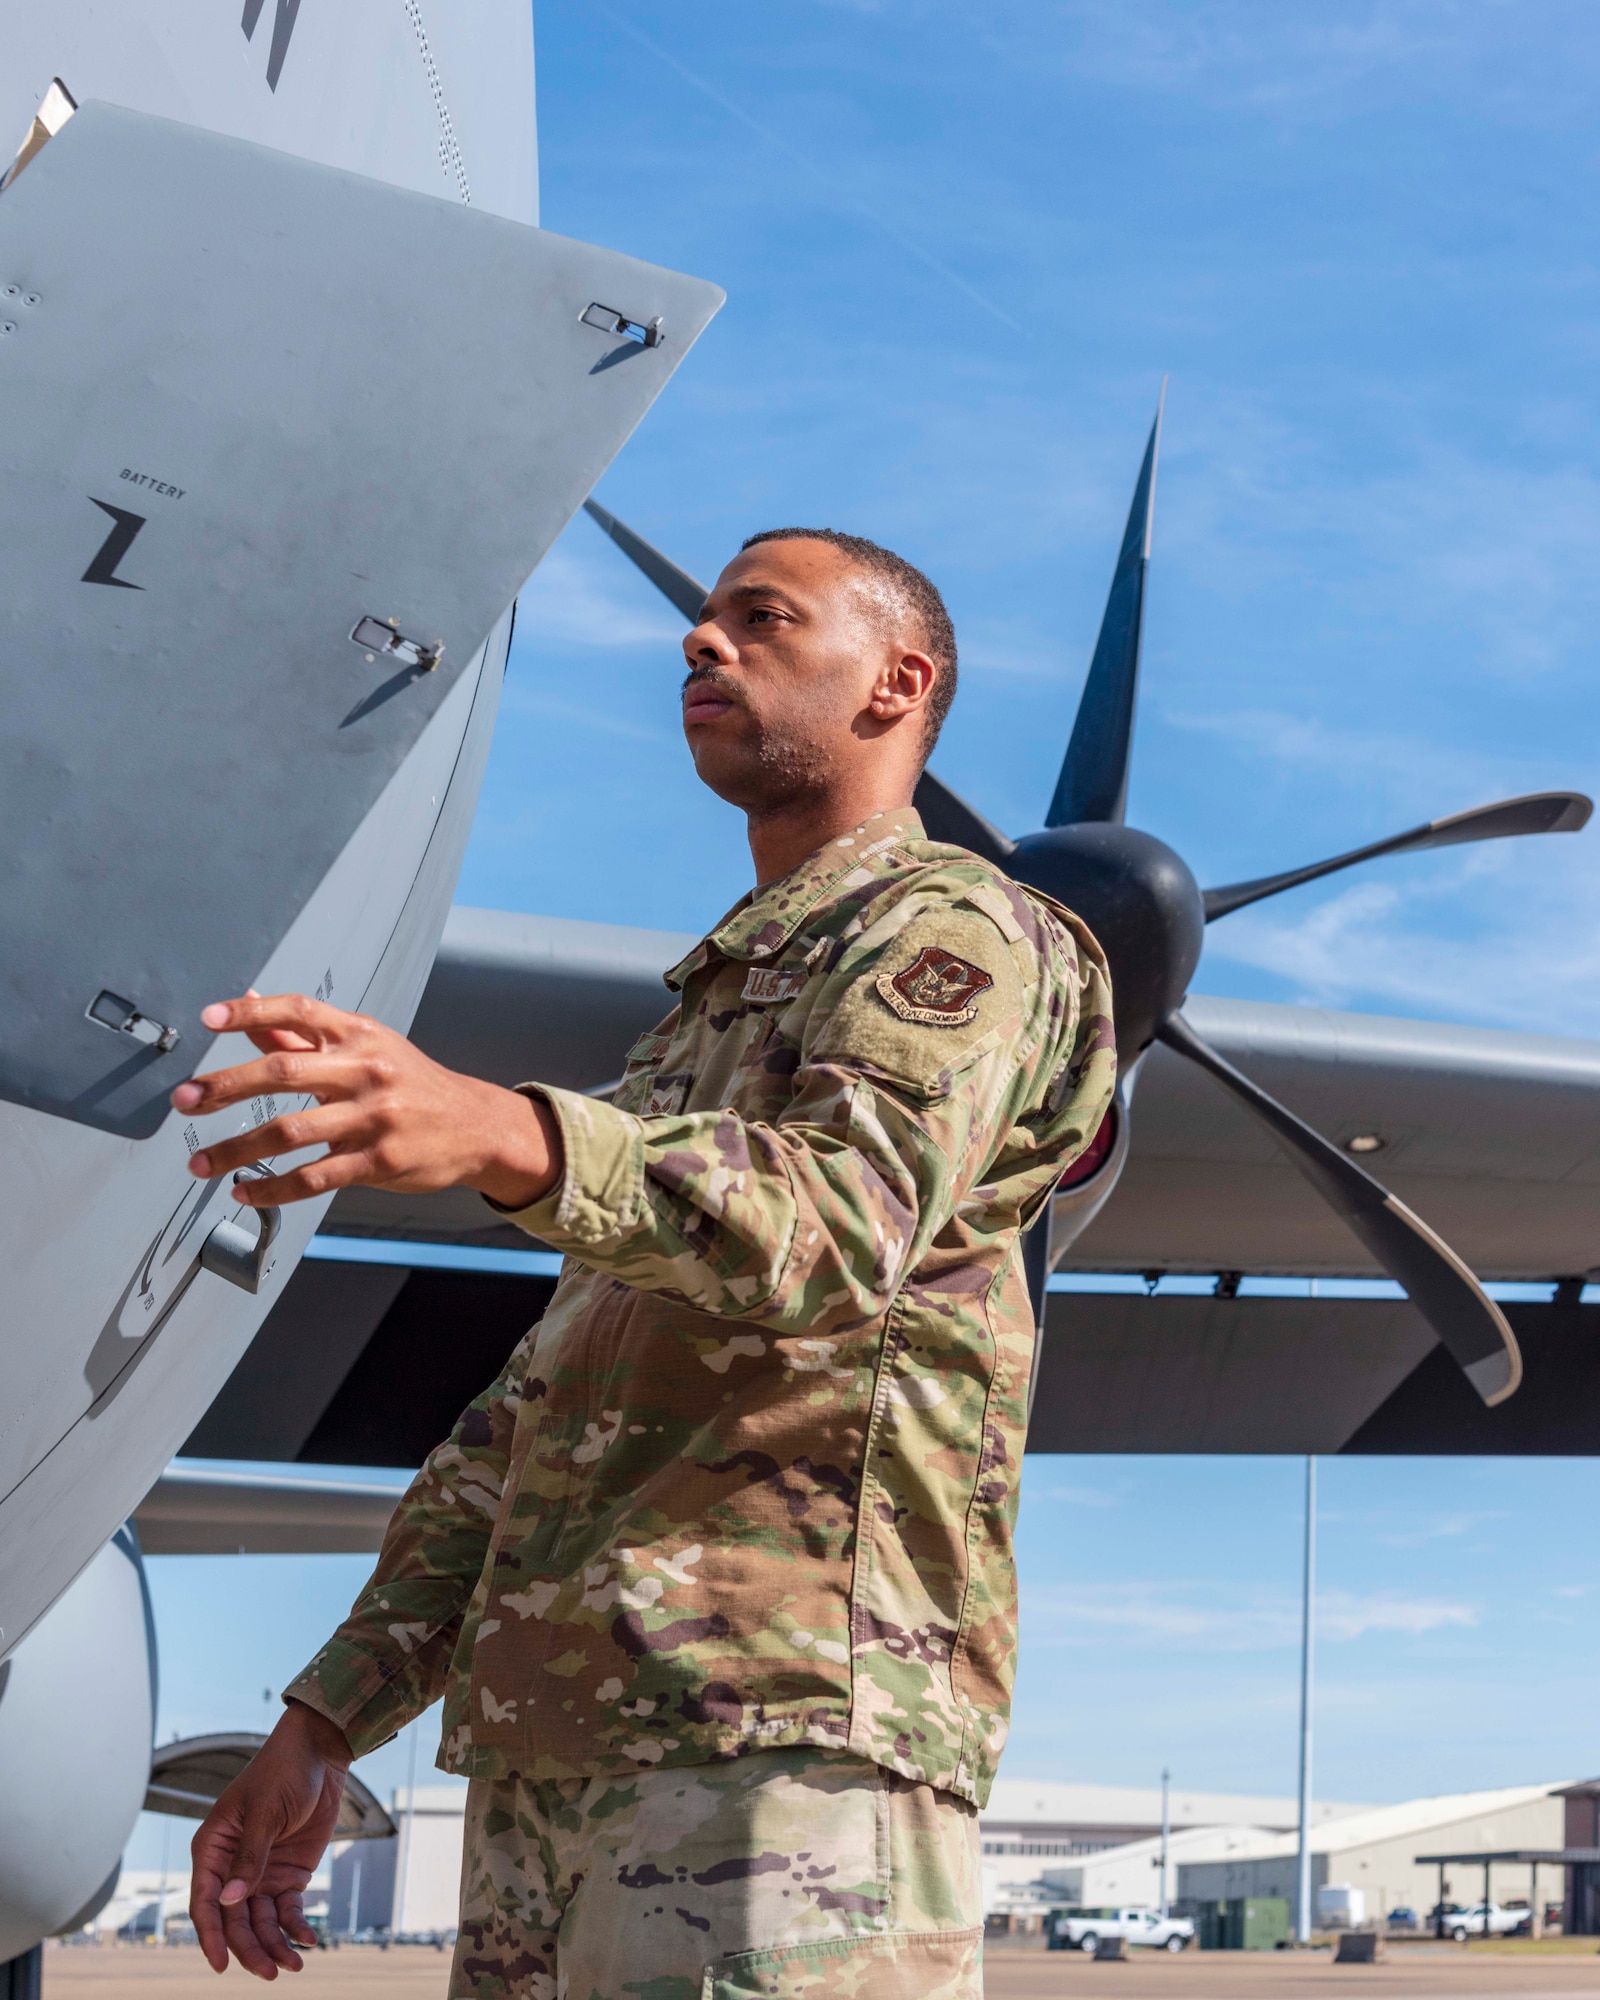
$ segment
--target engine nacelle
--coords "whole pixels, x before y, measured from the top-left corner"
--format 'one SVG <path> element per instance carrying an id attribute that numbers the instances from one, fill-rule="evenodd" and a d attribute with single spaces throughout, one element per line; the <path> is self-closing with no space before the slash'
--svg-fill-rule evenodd
<path id="1" fill-rule="evenodd" d="M 142 1564 L 133 1531 L 123 1528 L 0 1666 L 0 1967 L 50 1936 L 88 1920 L 103 1901 L 144 1800 L 149 1775 L 156 1692 L 155 1640 Z"/>

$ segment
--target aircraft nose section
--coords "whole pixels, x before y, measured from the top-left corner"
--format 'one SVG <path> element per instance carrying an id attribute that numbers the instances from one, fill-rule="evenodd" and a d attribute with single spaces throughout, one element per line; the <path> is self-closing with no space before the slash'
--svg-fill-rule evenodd
<path id="1" fill-rule="evenodd" d="M 1202 893 L 1191 871 L 1175 852 L 1153 836 L 1120 824 L 1099 822 L 1050 829 L 1022 837 L 1007 860 L 1008 870 L 1019 880 L 1054 897 L 1084 919 L 1104 949 L 1112 969 L 1117 1042 L 1125 1062 L 1150 1042 L 1159 1026 L 1181 1002 L 1200 955 L 1205 930 Z"/>

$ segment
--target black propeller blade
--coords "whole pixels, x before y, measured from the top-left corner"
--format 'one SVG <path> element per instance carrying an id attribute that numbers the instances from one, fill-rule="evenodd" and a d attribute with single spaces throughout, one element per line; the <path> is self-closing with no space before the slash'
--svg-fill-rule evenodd
<path id="1" fill-rule="evenodd" d="M 931 840 L 967 848 L 1004 869 L 1015 845 L 930 771 L 924 770 L 914 793 L 913 802 Z"/>
<path id="2" fill-rule="evenodd" d="M 585 510 L 641 571 L 693 626 L 699 622 L 707 591 L 704 587 L 597 502 L 591 498 L 584 501 Z"/>
<path id="3" fill-rule="evenodd" d="M 1401 853 L 1499 838 L 1538 834 L 1578 832 L 1588 823 L 1594 805 L 1585 795 L 1567 792 L 1545 792 L 1511 799 L 1430 822 L 1390 838 L 1305 867 L 1275 875 L 1204 890 L 1204 915 L 1207 923 L 1244 906 L 1372 858 Z"/>
<path id="4" fill-rule="evenodd" d="M 1300 1170 L 1382 1266 L 1401 1286 L 1466 1374 L 1486 1405 L 1491 1407 L 1512 1395 L 1521 1380 L 1522 1364 L 1516 1340 L 1506 1320 L 1459 1257 L 1418 1218 L 1363 1169 L 1229 1063 L 1199 1035 L 1181 1013 L 1174 1013 L 1158 1031 L 1158 1039 L 1204 1068 L 1262 1119 Z"/>
<path id="5" fill-rule="evenodd" d="M 1145 585 L 1149 562 L 1157 457 L 1166 386 L 1164 382 L 1133 498 L 1099 635 L 1063 764 L 1045 822 L 1047 829 L 1087 822 L 1123 822 L 1125 813 L 1141 646 Z"/>

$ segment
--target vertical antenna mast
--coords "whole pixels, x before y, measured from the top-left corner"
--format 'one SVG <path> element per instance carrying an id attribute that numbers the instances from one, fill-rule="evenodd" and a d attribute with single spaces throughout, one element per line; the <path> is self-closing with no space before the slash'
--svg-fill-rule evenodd
<path id="1" fill-rule="evenodd" d="M 1312 1924 L 1312 1862 L 1311 1849 L 1312 1719 L 1316 1537 L 1316 1457 L 1306 1457 L 1305 1520 L 1300 1705 L 1298 1886 L 1296 1936 L 1302 1946 L 1310 1943 Z"/>

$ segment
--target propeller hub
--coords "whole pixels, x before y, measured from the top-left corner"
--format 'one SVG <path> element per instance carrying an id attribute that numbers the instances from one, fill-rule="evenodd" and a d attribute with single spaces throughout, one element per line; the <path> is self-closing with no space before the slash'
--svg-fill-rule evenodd
<path id="1" fill-rule="evenodd" d="M 1152 1040 L 1157 1030 L 1182 1001 L 1201 952 L 1205 926 L 1202 893 L 1189 868 L 1173 850 L 1154 837 L 1121 824 L 1087 822 L 1035 832 L 1020 839 L 1004 865 L 1016 879 L 1051 896 L 1083 918 L 1105 950 L 1111 970 L 1118 1046 L 1126 1063 Z"/>

